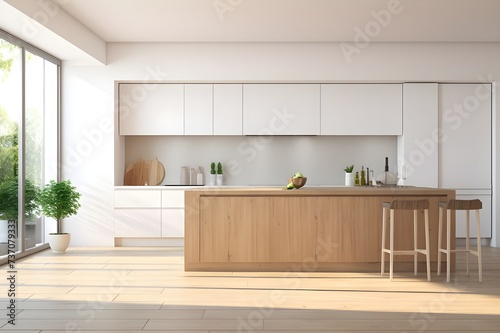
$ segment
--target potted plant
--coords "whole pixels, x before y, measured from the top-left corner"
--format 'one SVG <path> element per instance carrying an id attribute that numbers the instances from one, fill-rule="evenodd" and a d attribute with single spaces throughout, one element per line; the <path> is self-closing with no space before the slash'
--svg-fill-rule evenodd
<path id="1" fill-rule="evenodd" d="M 48 185 L 47 183 L 41 191 L 39 201 L 43 214 L 47 217 L 54 218 L 57 222 L 57 226 L 56 233 L 49 233 L 49 245 L 54 253 L 64 253 L 69 245 L 70 241 L 70 233 L 62 233 L 62 219 L 76 214 L 81 205 L 80 205 L 79 201 L 81 194 L 77 191 L 76 187 L 72 186 L 71 181 L 67 180 L 58 182 L 51 180 Z"/>
<path id="2" fill-rule="evenodd" d="M 220 186 L 223 184 L 223 173 L 222 164 L 219 162 L 218 161 L 217 168 L 217 185 Z"/>
<path id="3" fill-rule="evenodd" d="M 19 184 L 17 176 L 16 178 L 7 179 L 0 184 L 0 219 L 8 224 L 8 221 L 15 221 L 15 237 L 17 237 L 18 231 L 18 217 L 19 215 L 18 202 Z M 40 189 L 29 180 L 25 180 L 25 187 L 24 191 L 25 199 L 24 211 L 25 211 L 25 220 L 33 220 L 38 216 L 39 212 L 38 198 L 39 200 Z M 7 225 L 2 229 L 5 231 L 9 230 Z"/>
<path id="4" fill-rule="evenodd" d="M 211 165 L 210 172 L 210 176 L 209 183 L 212 187 L 213 186 L 216 184 L 216 175 L 215 162 L 212 162 Z"/>
<path id="5" fill-rule="evenodd" d="M 345 173 L 345 186 L 354 186 L 354 177 L 353 173 L 354 165 L 350 165 L 352 166 L 348 166 L 344 169 Z"/>

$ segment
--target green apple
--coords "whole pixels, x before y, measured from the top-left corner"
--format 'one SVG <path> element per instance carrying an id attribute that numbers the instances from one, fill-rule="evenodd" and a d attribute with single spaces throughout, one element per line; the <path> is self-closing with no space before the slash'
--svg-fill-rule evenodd
<path id="1" fill-rule="evenodd" d="M 300 172 L 298 172 L 292 177 L 297 178 L 303 178 L 304 177 L 302 173 Z"/>
<path id="2" fill-rule="evenodd" d="M 295 187 L 293 183 L 294 182 L 290 182 L 286 187 L 286 189 L 293 189 Z"/>

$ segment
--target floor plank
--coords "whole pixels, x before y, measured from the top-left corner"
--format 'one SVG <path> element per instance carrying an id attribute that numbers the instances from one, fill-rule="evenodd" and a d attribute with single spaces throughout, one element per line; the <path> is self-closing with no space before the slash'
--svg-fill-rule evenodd
<path id="1" fill-rule="evenodd" d="M 309 332 L 424 332 L 428 333 L 467 332 L 497 332 L 500 325 L 500 249 L 484 247 L 483 283 L 478 283 L 477 262 L 471 257 L 470 276 L 465 274 L 465 255 L 457 254 L 457 271 L 453 274 L 451 283 L 445 283 L 445 274 L 438 277 L 434 271 L 431 282 L 427 282 L 423 273 L 417 274 L 395 272 L 394 282 L 378 273 L 278 272 L 183 272 L 183 248 L 69 248 L 67 254 L 57 255 L 48 250 L 17 261 L 16 312 L 16 326 L 10 325 L 4 315 L 0 324 L 0 332 L 52 333 L 64 331 L 74 331 L 100 333 L 115 332 L 225 333 L 234 332 Z M 3 291 L 0 295 L 0 307 L 5 309 L 10 300 Z M 0 279 L 0 290 L 8 290 L 8 281 Z"/>

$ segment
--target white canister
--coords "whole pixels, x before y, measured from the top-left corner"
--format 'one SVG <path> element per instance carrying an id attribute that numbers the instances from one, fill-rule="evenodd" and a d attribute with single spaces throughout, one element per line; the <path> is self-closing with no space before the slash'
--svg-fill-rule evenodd
<path id="1" fill-rule="evenodd" d="M 181 167 L 180 180 L 180 185 L 189 185 L 190 183 L 189 167 L 187 166 L 183 166 Z"/>
<path id="2" fill-rule="evenodd" d="M 190 172 L 189 185 L 196 185 L 197 179 L 196 173 L 194 168 L 190 168 Z"/>

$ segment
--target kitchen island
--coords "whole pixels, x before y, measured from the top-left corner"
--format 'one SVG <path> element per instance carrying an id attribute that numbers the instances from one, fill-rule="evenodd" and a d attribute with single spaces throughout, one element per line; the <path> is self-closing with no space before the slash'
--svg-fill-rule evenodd
<path id="1" fill-rule="evenodd" d="M 438 202 L 455 198 L 455 190 L 409 187 L 306 187 L 300 189 L 284 190 L 278 187 L 247 188 L 214 188 L 190 189 L 185 191 L 185 271 L 378 271 L 380 267 L 382 210 L 382 202 L 397 199 L 429 199 L 431 263 L 435 264 L 437 258 L 438 216 Z M 396 219 L 402 222 L 396 223 L 395 236 L 395 249 L 410 249 L 413 245 L 413 212 L 396 212 Z M 395 271 L 409 271 L 413 269 L 412 256 L 396 256 Z M 419 247 L 424 244 L 423 223 L 418 227 Z M 423 211 L 418 218 L 423 222 Z M 455 247 L 454 240 L 450 247 Z M 455 235 L 454 226 L 451 232 Z M 424 263 L 424 255 L 420 259 Z"/>

